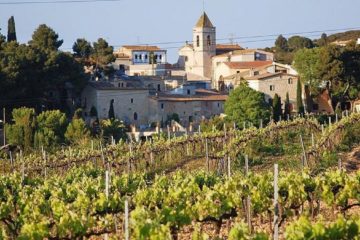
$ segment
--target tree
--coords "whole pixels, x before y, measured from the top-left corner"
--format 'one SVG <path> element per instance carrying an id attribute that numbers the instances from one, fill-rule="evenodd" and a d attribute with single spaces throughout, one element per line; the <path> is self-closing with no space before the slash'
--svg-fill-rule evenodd
<path id="1" fill-rule="evenodd" d="M 125 140 L 127 136 L 126 133 L 127 128 L 123 122 L 117 119 L 112 118 L 112 119 L 101 120 L 100 124 L 101 126 L 102 137 L 110 138 L 112 137 L 117 141 L 119 141 L 121 139 Z"/>
<path id="2" fill-rule="evenodd" d="M 310 91 L 312 96 L 317 96 L 320 92 L 321 86 L 323 81 L 320 75 L 319 68 L 320 48 L 314 48 L 312 49 L 302 49 L 296 52 L 294 59 L 294 66 L 298 73 L 303 84 L 309 86 Z"/>
<path id="3" fill-rule="evenodd" d="M 34 109 L 22 107 L 23 108 L 14 109 L 12 112 L 12 116 L 15 124 L 7 125 L 6 129 L 7 131 L 7 140 L 9 143 L 19 145 L 26 151 L 30 150 L 33 145 L 33 136 L 36 122 L 35 119 L 35 111 Z"/>
<path id="4" fill-rule="evenodd" d="M 89 42 L 83 38 L 79 39 L 77 39 L 72 48 L 74 53 L 74 56 L 78 58 L 82 59 L 82 61 L 88 60 L 90 56 L 93 51 L 93 49 L 90 42 Z"/>
<path id="5" fill-rule="evenodd" d="M 97 108 L 96 110 L 95 106 L 92 106 L 90 110 L 90 117 L 96 117 L 97 118 L 98 117 Z"/>
<path id="6" fill-rule="evenodd" d="M 312 40 L 308 38 L 299 36 L 293 36 L 288 39 L 288 47 L 290 51 L 294 52 L 300 49 L 307 48 L 313 48 L 314 45 L 313 44 Z"/>
<path id="7" fill-rule="evenodd" d="M 32 36 L 32 40 L 29 41 L 29 45 L 34 48 L 39 49 L 45 51 L 57 51 L 62 44 L 64 40 L 59 40 L 59 37 L 57 33 L 52 29 L 46 25 L 45 24 L 41 24 L 34 32 Z"/>
<path id="8" fill-rule="evenodd" d="M 298 114 L 304 114 L 304 107 L 302 99 L 302 86 L 300 81 L 297 81 L 297 110 Z"/>
<path id="9" fill-rule="evenodd" d="M 42 112 L 42 113 L 36 117 L 37 126 L 35 136 L 35 147 L 42 147 L 49 148 L 54 147 L 59 144 L 64 142 L 64 134 L 66 130 L 67 124 L 67 120 L 65 114 L 60 112 L 59 110 L 53 110 L 49 111 Z"/>
<path id="10" fill-rule="evenodd" d="M 275 42 L 275 47 L 277 51 L 287 51 L 288 49 L 288 42 L 286 38 L 284 37 L 282 36 L 284 35 L 279 35 Z"/>
<path id="11" fill-rule="evenodd" d="M 273 119 L 276 123 L 277 122 L 279 121 L 281 116 L 282 116 L 281 99 L 278 95 L 279 94 L 275 94 L 273 101 L 272 107 L 273 113 Z"/>
<path id="12" fill-rule="evenodd" d="M 70 124 L 69 124 L 65 133 L 65 139 L 69 142 L 73 144 L 75 143 L 79 143 L 85 140 L 87 140 L 90 135 L 90 133 L 83 119 L 79 118 L 73 118 L 73 119 Z"/>
<path id="13" fill-rule="evenodd" d="M 16 33 L 15 22 L 14 18 L 15 17 L 11 16 L 8 21 L 8 28 L 7 41 L 9 42 L 13 41 L 17 41 Z"/>
<path id="14" fill-rule="evenodd" d="M 167 120 L 166 121 L 167 125 L 171 125 L 172 121 L 178 122 L 179 124 L 180 120 L 179 115 L 177 113 L 173 113 L 173 114 L 167 116 Z"/>
<path id="15" fill-rule="evenodd" d="M 111 119 L 115 119 L 115 115 L 114 108 L 113 103 L 114 105 L 114 100 L 113 98 L 110 102 L 110 106 L 108 114 L 108 118 Z"/>
<path id="16" fill-rule="evenodd" d="M 320 36 L 322 37 L 317 41 L 317 45 L 321 47 L 324 46 L 326 46 L 328 43 L 328 38 L 326 33 L 324 33 Z"/>
<path id="17" fill-rule="evenodd" d="M 113 47 L 108 45 L 107 41 L 102 38 L 99 38 L 98 41 L 93 43 L 93 52 L 91 55 L 91 56 L 97 67 L 99 67 L 103 69 L 107 68 L 107 65 L 112 62 L 115 61 L 115 57 L 113 54 Z"/>
<path id="18" fill-rule="evenodd" d="M 241 83 L 239 87 L 230 92 L 230 94 L 225 104 L 225 109 L 226 119 L 231 122 L 235 122 L 238 126 L 242 125 L 244 121 L 253 123 L 255 125 L 259 125 L 260 120 L 262 119 L 264 123 L 267 122 L 270 116 L 270 108 L 269 104 L 265 100 L 265 95 L 252 89 L 253 88 L 248 87 L 246 83 Z"/>
<path id="19" fill-rule="evenodd" d="M 284 108 L 284 118 L 287 119 L 289 115 L 290 118 L 291 112 L 291 105 L 289 97 L 289 93 L 287 91 L 286 96 L 286 98 Z"/>

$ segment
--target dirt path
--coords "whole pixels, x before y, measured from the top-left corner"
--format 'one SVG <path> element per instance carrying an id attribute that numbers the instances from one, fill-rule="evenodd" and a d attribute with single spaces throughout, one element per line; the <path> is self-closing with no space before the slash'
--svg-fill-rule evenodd
<path id="1" fill-rule="evenodd" d="M 346 157 L 345 161 L 344 166 L 346 170 L 351 172 L 356 171 L 360 169 L 360 146 L 356 146 L 352 151 L 347 154 L 346 153 Z"/>

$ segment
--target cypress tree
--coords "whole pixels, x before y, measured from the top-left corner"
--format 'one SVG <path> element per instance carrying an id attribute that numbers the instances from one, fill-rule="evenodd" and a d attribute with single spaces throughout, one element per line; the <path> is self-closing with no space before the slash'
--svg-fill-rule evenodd
<path id="1" fill-rule="evenodd" d="M 288 115 L 290 116 L 291 112 L 290 105 L 290 101 L 288 92 L 287 91 L 286 97 L 284 109 L 284 119 L 287 119 Z"/>
<path id="2" fill-rule="evenodd" d="M 297 110 L 298 114 L 304 114 L 304 107 L 302 99 L 302 89 L 300 80 L 298 80 L 297 83 Z"/>
<path id="3" fill-rule="evenodd" d="M 281 98 L 277 95 L 279 94 L 275 94 L 273 102 L 273 120 L 276 122 L 280 120 L 280 116 L 282 115 L 281 100 Z"/>
<path id="4" fill-rule="evenodd" d="M 115 117 L 114 108 L 113 104 L 114 102 L 113 98 L 110 102 L 110 106 L 108 116 L 109 119 L 114 119 Z"/>
<path id="5" fill-rule="evenodd" d="M 8 30 L 7 41 L 9 42 L 13 41 L 17 41 L 16 33 L 15 22 L 15 21 L 13 16 L 11 16 L 8 21 Z"/>

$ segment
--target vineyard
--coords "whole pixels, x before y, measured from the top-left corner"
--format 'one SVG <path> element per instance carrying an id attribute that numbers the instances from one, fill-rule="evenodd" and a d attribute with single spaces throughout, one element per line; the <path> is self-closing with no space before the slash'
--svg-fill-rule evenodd
<path id="1" fill-rule="evenodd" d="M 205 133 L 196 133 L 170 139 L 158 138 L 141 143 L 121 143 L 108 145 L 95 141 L 87 148 L 66 147 L 55 153 L 35 152 L 25 156 L 20 152 L 10 153 L 10 157 L 1 161 L 0 194 L 0 239 L 233 239 L 360 239 L 360 220 L 359 216 L 360 196 L 360 172 L 347 172 L 341 154 L 360 143 L 360 136 L 357 131 L 360 125 L 360 114 L 353 114 L 325 126 L 312 119 L 301 118 L 271 124 L 263 128 L 227 129 Z"/>

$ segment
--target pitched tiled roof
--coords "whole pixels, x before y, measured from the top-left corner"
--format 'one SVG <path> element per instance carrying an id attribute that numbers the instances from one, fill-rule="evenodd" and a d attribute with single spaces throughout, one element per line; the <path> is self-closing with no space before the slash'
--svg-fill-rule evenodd
<path id="1" fill-rule="evenodd" d="M 242 49 L 240 45 L 236 44 L 217 44 L 216 47 L 217 51 L 218 49 L 220 50 L 225 49 L 240 50 Z"/>
<path id="2" fill-rule="evenodd" d="M 225 63 L 229 68 L 234 69 L 251 69 L 265 66 L 270 65 L 272 65 L 273 62 L 271 61 L 252 61 L 250 62 L 225 62 Z"/>
<path id="3" fill-rule="evenodd" d="M 218 93 L 213 91 L 207 90 L 203 90 L 197 89 L 195 95 L 189 95 L 173 94 L 161 93 L 157 95 L 159 96 L 151 96 L 151 98 L 160 101 L 182 102 L 199 101 L 226 101 L 228 97 L 228 95 Z"/>
<path id="4" fill-rule="evenodd" d="M 88 85 L 98 90 L 148 90 L 147 88 L 135 87 L 117 87 L 112 84 L 113 83 L 102 81 L 93 82 L 95 81 L 91 82 L 89 82 Z"/>
<path id="5" fill-rule="evenodd" d="M 273 53 L 264 51 L 263 50 L 255 49 L 244 49 L 240 50 L 236 50 L 231 52 L 231 55 L 235 56 L 238 55 L 245 55 L 252 54 L 256 52 L 257 52 L 269 55 L 273 55 Z M 217 57 L 228 56 L 229 54 L 229 53 L 223 53 L 225 54 L 221 54 L 213 57 Z"/>
<path id="6" fill-rule="evenodd" d="M 137 45 L 124 45 L 123 48 L 130 49 L 130 50 L 145 51 L 157 51 L 162 50 L 157 46 L 153 46 Z"/>
<path id="7" fill-rule="evenodd" d="M 296 75 L 289 74 L 281 72 L 276 72 L 278 73 L 266 73 L 259 75 L 249 77 L 245 77 L 246 80 L 261 80 L 271 77 L 280 76 L 297 77 Z"/>
<path id="8" fill-rule="evenodd" d="M 205 12 L 204 12 L 197 22 L 195 26 L 195 27 L 206 28 L 212 28 L 214 27 L 210 20 Z"/>

